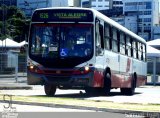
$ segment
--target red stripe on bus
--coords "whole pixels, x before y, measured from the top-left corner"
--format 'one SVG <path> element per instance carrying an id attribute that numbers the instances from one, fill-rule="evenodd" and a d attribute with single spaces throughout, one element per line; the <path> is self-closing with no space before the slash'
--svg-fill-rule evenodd
<path id="1" fill-rule="evenodd" d="M 132 79 L 132 75 L 125 76 L 125 75 L 116 74 L 112 74 L 111 76 L 111 80 L 112 84 L 111 87 L 114 88 L 130 88 L 131 87 Z M 137 87 L 143 85 L 145 85 L 146 81 L 146 77 L 144 76 L 137 76 L 137 84 L 136 82 Z"/>
<path id="2" fill-rule="evenodd" d="M 103 77 L 103 72 L 99 71 L 95 70 L 97 71 L 94 71 L 94 76 L 93 83 L 93 87 L 103 87 L 103 81 L 104 75 Z"/>
<path id="3" fill-rule="evenodd" d="M 147 80 L 147 77 L 145 76 L 137 76 L 137 85 L 136 83 L 137 87 L 138 87 L 146 84 Z"/>

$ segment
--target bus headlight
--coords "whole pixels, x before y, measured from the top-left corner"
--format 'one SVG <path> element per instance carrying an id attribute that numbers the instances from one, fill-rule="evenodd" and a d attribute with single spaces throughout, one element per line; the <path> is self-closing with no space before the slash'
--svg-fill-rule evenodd
<path id="1" fill-rule="evenodd" d="M 34 68 L 33 64 L 32 66 L 31 64 L 29 67 L 30 70 L 33 70 Z"/>
<path id="2" fill-rule="evenodd" d="M 85 69 L 85 72 L 89 72 L 90 70 L 91 69 L 87 66 L 83 69 Z"/>
<path id="3" fill-rule="evenodd" d="M 44 72 L 38 68 L 40 67 L 34 65 L 30 65 L 29 67 L 29 71 L 32 72 L 42 74 Z"/>

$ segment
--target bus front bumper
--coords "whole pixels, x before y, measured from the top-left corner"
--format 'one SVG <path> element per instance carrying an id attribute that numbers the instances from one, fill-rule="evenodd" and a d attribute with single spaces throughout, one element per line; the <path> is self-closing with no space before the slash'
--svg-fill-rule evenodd
<path id="1" fill-rule="evenodd" d="M 68 76 L 48 75 L 38 74 L 30 72 L 28 72 L 27 76 L 27 80 L 29 85 L 43 85 L 47 83 L 47 84 L 51 84 L 57 86 L 62 86 L 77 87 L 75 86 L 80 87 L 89 87 L 90 85 L 90 88 L 93 84 L 93 72 L 87 73 L 89 74 L 75 75 Z"/>

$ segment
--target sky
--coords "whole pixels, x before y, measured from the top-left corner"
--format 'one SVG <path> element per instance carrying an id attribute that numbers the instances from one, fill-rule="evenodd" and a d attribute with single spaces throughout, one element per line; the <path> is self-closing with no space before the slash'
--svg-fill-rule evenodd
<path id="1" fill-rule="evenodd" d="M 160 0 L 159 1 L 159 14 L 160 12 Z"/>

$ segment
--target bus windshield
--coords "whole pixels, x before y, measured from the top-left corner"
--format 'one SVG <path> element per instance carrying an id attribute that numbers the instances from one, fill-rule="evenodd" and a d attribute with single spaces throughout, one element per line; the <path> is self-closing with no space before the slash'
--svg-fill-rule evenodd
<path id="1" fill-rule="evenodd" d="M 32 58 L 33 55 L 33 57 L 49 59 L 58 59 L 77 58 L 81 59 L 84 58 L 89 58 L 92 56 L 93 52 L 93 25 L 91 24 L 32 24 L 30 37 L 30 49 L 29 53 Z"/>

